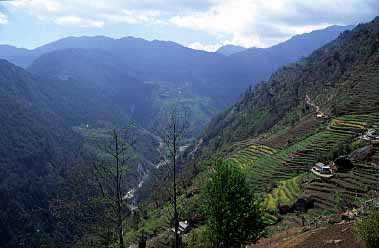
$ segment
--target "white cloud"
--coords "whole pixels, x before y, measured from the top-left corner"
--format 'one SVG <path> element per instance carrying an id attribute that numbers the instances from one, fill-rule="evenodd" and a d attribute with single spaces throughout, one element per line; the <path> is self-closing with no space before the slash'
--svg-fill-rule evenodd
<path id="1" fill-rule="evenodd" d="M 128 8 L 129 0 L 94 1 L 76 0 L 17 0 L 8 3 L 13 9 L 21 9 L 27 11 L 41 21 L 52 21 L 57 24 L 63 26 L 76 26 L 85 28 L 88 27 L 102 27 L 107 24 L 122 23 L 136 24 L 137 23 L 145 23 L 160 24 L 164 22 L 160 18 L 163 11 L 150 9 L 132 9 Z M 157 1 L 161 4 L 162 1 Z"/>
<path id="2" fill-rule="evenodd" d="M 100 28 L 104 26 L 104 22 L 96 20 L 91 19 L 87 19 L 76 16 L 64 16 L 57 18 L 55 21 L 56 24 L 63 26 L 67 26 L 84 27 Z"/>
<path id="3" fill-rule="evenodd" d="M 202 38 L 201 43 L 197 42 L 188 45 L 199 49 L 202 47 L 207 50 L 214 50 L 218 47 L 227 44 L 240 45 L 246 47 L 266 47 L 285 40 L 294 35 L 325 27 L 334 24 L 354 24 L 367 21 L 378 14 L 379 0 L 251 0 L 106 0 L 16 0 L 10 1 L 5 5 L 12 7 L 9 12 L 14 14 L 19 9 L 28 12 L 41 21 L 52 22 L 62 26 L 91 27 L 103 27 L 114 24 L 168 24 L 165 31 L 172 32 L 173 36 L 178 34 L 177 28 L 203 32 L 198 36 Z M 213 37 L 214 43 L 209 45 L 204 38 L 204 32 Z M 7 19 L 1 18 L 3 22 Z"/>
<path id="4" fill-rule="evenodd" d="M 16 0 L 18 1 L 13 1 L 9 2 L 10 5 L 16 7 L 29 9 L 32 11 L 39 11 L 37 12 L 43 11 L 52 12 L 56 12 L 60 11 L 63 7 L 58 1 L 52 0 Z"/>
<path id="5" fill-rule="evenodd" d="M 112 23 L 127 23 L 131 24 L 142 23 L 160 23 L 161 13 L 158 11 L 149 10 L 145 11 L 133 11 L 125 9 L 124 9 L 119 12 L 115 13 L 106 13 L 99 15 L 105 20 Z"/>
<path id="6" fill-rule="evenodd" d="M 190 43 L 187 47 L 198 50 L 201 50 L 210 52 L 214 52 L 218 50 L 219 48 L 223 46 L 224 45 L 219 43 L 215 44 L 205 44 L 198 42 L 193 42 L 195 43 Z"/>
<path id="7" fill-rule="evenodd" d="M 357 22 L 373 18 L 379 8 L 379 4 L 377 0 L 320 0 L 315 1 L 293 0 L 227 0 L 220 1 L 212 7 L 205 11 L 190 12 L 182 13 L 171 18 L 170 22 L 178 27 L 207 32 L 212 35 L 223 37 L 224 42 L 247 47 L 255 46 L 260 47 L 266 47 L 284 40 L 294 35 L 325 27 L 334 24 L 353 24 Z"/>
<path id="8" fill-rule="evenodd" d="M 8 17 L 4 14 L 0 12 L 0 25 L 5 24 L 9 23 L 8 22 Z"/>

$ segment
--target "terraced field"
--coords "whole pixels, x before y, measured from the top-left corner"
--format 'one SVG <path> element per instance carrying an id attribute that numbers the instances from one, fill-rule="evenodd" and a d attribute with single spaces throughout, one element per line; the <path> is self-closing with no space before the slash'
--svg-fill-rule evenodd
<path id="1" fill-rule="evenodd" d="M 278 182 L 292 178 L 304 172 L 308 171 L 311 167 L 319 158 L 328 154 L 332 148 L 336 146 L 340 143 L 351 139 L 351 135 L 340 133 L 335 133 L 329 130 L 325 130 L 310 136 L 302 141 L 282 149 L 276 149 L 261 145 L 251 145 L 241 150 L 234 152 L 229 158 L 230 161 L 246 170 L 249 179 L 260 192 L 265 192 L 272 182 Z"/>
<path id="2" fill-rule="evenodd" d="M 248 141 L 244 143 L 249 145 L 239 150 L 235 151 L 230 155 L 229 160 L 246 171 L 249 180 L 256 188 L 260 193 L 269 193 L 264 201 L 264 205 L 270 209 L 274 208 L 278 202 L 285 204 L 292 202 L 301 194 L 298 187 L 295 187 L 299 175 L 310 170 L 314 163 L 325 157 L 328 157 L 335 148 L 342 144 L 349 144 L 368 128 L 379 125 L 379 114 L 375 113 L 371 114 L 352 114 L 332 119 L 328 127 L 309 136 L 301 141 L 286 147 L 282 149 L 278 148 L 274 148 L 261 144 L 253 144 Z M 350 173 L 338 173 L 333 178 L 328 180 L 322 179 L 317 179 L 311 183 L 304 186 L 305 194 L 315 199 L 318 207 L 326 209 L 335 209 L 335 192 L 340 192 L 347 202 L 354 202 L 357 197 L 365 196 L 371 190 L 379 190 L 377 183 L 379 176 L 379 169 L 369 165 L 362 164 L 358 164 Z M 374 147 L 374 153 L 371 158 L 372 162 L 379 161 L 379 147 Z M 279 183 L 278 187 L 272 190 L 272 186 L 273 182 Z"/>
<path id="3" fill-rule="evenodd" d="M 283 181 L 281 181 L 278 187 L 274 189 L 271 193 L 269 193 L 263 202 L 262 205 L 265 209 L 274 210 L 275 210 L 278 204 L 285 205 L 290 205 L 294 203 L 302 193 L 301 186 L 302 181 L 303 177 L 302 176 L 298 176 L 291 179 Z"/>
<path id="4" fill-rule="evenodd" d="M 277 152 L 277 150 L 263 145 L 255 144 L 249 146 L 242 150 L 238 151 L 231 156 L 230 155 L 229 160 L 233 162 L 242 168 L 246 168 L 253 165 L 258 159 L 267 159 Z"/>
<path id="5" fill-rule="evenodd" d="M 333 178 L 326 180 L 317 180 L 304 187 L 306 195 L 310 196 L 316 200 L 316 206 L 325 209 L 336 209 L 336 192 L 339 192 L 344 200 L 346 204 L 354 204 L 359 197 L 368 196 L 369 193 L 374 191 L 379 190 L 378 184 L 379 180 L 379 167 L 376 167 L 371 164 L 355 164 L 355 168 L 348 173 L 337 173 Z M 379 113 L 372 113 L 370 114 L 348 115 L 337 118 L 331 121 L 329 131 L 340 137 L 344 136 L 348 138 L 353 138 L 370 127 L 377 126 L 379 123 Z M 375 146 L 373 155 L 371 157 L 372 162 L 376 162 L 379 161 L 379 147 Z"/>
<path id="6" fill-rule="evenodd" d="M 371 157 L 372 161 L 376 163 L 379 163 L 379 146 L 375 146 L 377 147 L 374 147 L 374 151 Z"/>
<path id="7" fill-rule="evenodd" d="M 287 146 L 291 143 L 295 143 L 316 132 L 325 122 L 325 120 L 318 118 L 313 114 L 309 114 L 309 115 L 304 117 L 296 126 L 283 130 L 282 129 L 278 132 L 277 132 L 262 140 L 261 143 L 267 145 L 271 147 L 279 148 L 283 148 Z"/>
<path id="8" fill-rule="evenodd" d="M 354 68 L 352 73 L 355 76 L 345 81 L 345 82 L 340 85 L 340 95 L 336 95 L 339 100 L 336 105 L 338 109 L 340 109 L 343 114 L 363 114 L 377 112 L 379 108 L 379 97 L 378 99 L 379 91 L 378 83 L 379 81 L 379 73 L 378 75 L 379 68 L 378 63 L 373 63 L 363 64 Z"/>
<path id="9" fill-rule="evenodd" d="M 344 202 L 347 204 L 356 204 L 359 197 L 369 196 L 369 194 L 379 190 L 379 168 L 371 167 L 364 164 L 356 164 L 354 169 L 348 173 L 337 173 L 332 179 L 326 180 L 317 180 L 303 187 L 306 195 L 311 197 L 316 200 L 315 205 L 323 209 L 336 209 L 336 192 L 340 193 Z"/>

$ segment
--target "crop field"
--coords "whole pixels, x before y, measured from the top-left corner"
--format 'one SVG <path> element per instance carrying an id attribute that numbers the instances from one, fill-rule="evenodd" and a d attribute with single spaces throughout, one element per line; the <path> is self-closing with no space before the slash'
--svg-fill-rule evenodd
<path id="1" fill-rule="evenodd" d="M 362 65 L 358 67 L 354 68 L 353 74 L 355 75 L 353 79 L 346 80 L 345 85 L 340 85 L 346 88 L 345 90 L 341 89 L 341 96 L 336 97 L 340 99 L 337 104 L 337 108 L 341 110 L 343 114 L 363 114 L 377 112 L 379 105 L 379 89 L 378 84 L 379 78 L 378 74 L 379 66 L 375 63 L 368 65 Z"/>
<path id="2" fill-rule="evenodd" d="M 264 201 L 263 205 L 269 209 L 274 209 L 277 203 L 286 204 L 292 203 L 298 197 L 303 194 L 310 196 L 316 200 L 316 206 L 325 209 L 335 209 L 335 196 L 336 192 L 340 192 L 346 202 L 354 203 L 357 198 L 367 195 L 370 191 L 379 190 L 378 184 L 379 180 L 379 168 L 371 166 L 367 164 L 357 164 L 355 168 L 348 173 L 338 173 L 332 178 L 328 180 L 322 179 L 316 179 L 311 183 L 304 186 L 303 190 L 298 184 L 300 179 L 299 175 L 310 170 L 314 163 L 328 157 L 333 149 L 342 144 L 348 144 L 366 130 L 379 124 L 379 114 L 367 113 L 369 114 L 352 114 L 332 119 L 328 127 L 309 136 L 298 142 L 281 149 L 271 147 L 261 144 L 255 144 L 246 140 L 246 147 L 231 153 L 228 159 L 245 170 L 249 181 L 255 187 L 258 192 L 267 194 Z M 371 162 L 379 161 L 379 147 L 376 146 L 371 157 Z M 272 184 L 279 185 L 273 189 Z"/>
<path id="3" fill-rule="evenodd" d="M 374 147 L 374 151 L 371 157 L 372 161 L 378 163 L 379 163 L 379 146 L 375 146 L 377 147 Z"/>
<path id="4" fill-rule="evenodd" d="M 356 164 L 354 169 L 348 173 L 337 173 L 332 179 L 326 180 L 318 180 L 304 186 L 305 194 L 316 200 L 316 206 L 325 209 L 336 209 L 336 192 L 339 192 L 344 200 L 348 204 L 355 204 L 360 197 L 369 196 L 370 193 L 379 190 L 379 169 L 362 164 Z"/>
<path id="5" fill-rule="evenodd" d="M 301 186 L 302 180 L 302 176 L 299 176 L 283 181 L 280 182 L 278 187 L 274 189 L 271 193 L 269 193 L 263 202 L 262 205 L 265 209 L 274 210 L 276 209 L 277 205 L 277 204 L 286 205 L 290 205 L 294 203 L 302 193 Z"/>
<path id="6" fill-rule="evenodd" d="M 251 145 L 242 150 L 238 151 L 230 156 L 229 160 L 233 162 L 242 168 L 246 168 L 253 165 L 258 159 L 262 159 L 266 158 L 268 159 L 274 154 L 278 151 L 275 150 L 277 149 L 271 148 L 267 146 L 257 144 L 255 145 Z"/>
<path id="7" fill-rule="evenodd" d="M 348 173 L 338 173 L 332 178 L 327 180 L 323 179 L 319 179 L 304 187 L 306 195 L 310 196 L 316 200 L 316 206 L 325 209 L 336 209 L 336 192 L 339 192 L 347 205 L 356 203 L 359 198 L 366 196 L 370 193 L 379 190 L 379 167 L 363 163 L 355 163 L 355 168 Z M 334 133 L 327 139 L 339 138 L 342 143 L 346 136 L 345 142 L 361 133 L 371 127 L 376 127 L 379 123 L 379 115 L 376 113 L 371 113 L 369 114 L 357 114 L 343 116 L 332 120 L 328 132 Z M 370 159 L 374 162 L 379 161 L 379 149 L 376 145 Z"/>
<path id="8" fill-rule="evenodd" d="M 310 169 L 313 164 L 321 157 L 328 154 L 332 148 L 336 146 L 340 143 L 350 139 L 352 136 L 342 133 L 335 133 L 326 129 L 326 131 L 322 131 L 310 136 L 300 142 L 294 144 L 283 149 L 276 149 L 261 145 L 251 145 L 241 150 L 232 153 L 228 159 L 245 170 L 249 179 L 256 188 L 262 192 L 266 191 L 271 182 L 279 182 L 288 179 L 290 179 Z"/>
<path id="9" fill-rule="evenodd" d="M 278 130 L 274 131 L 274 133 L 266 138 L 262 139 L 261 143 L 271 147 L 280 148 L 285 148 L 288 144 L 297 142 L 313 134 L 322 127 L 325 122 L 324 120 L 315 117 L 314 114 L 310 114 L 302 119 L 296 126 L 283 129 L 281 128 Z"/>

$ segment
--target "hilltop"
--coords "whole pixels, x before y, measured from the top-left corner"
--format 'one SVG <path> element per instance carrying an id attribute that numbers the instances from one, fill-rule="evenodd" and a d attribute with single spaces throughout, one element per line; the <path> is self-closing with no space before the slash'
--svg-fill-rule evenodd
<path id="1" fill-rule="evenodd" d="M 240 46 L 230 45 L 226 45 L 221 47 L 215 52 L 222 54 L 226 56 L 229 56 L 236 53 L 241 52 L 246 50 L 247 48 Z"/>

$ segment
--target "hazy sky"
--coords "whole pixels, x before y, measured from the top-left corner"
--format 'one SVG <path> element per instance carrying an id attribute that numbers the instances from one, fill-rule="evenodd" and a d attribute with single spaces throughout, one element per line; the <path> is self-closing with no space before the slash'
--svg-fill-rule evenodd
<path id="1" fill-rule="evenodd" d="M 7 2 L 3 2 L 0 8 L 0 43 L 32 48 L 57 39 L 68 36 L 95 35 L 104 35 L 117 38 L 127 36 L 133 36 L 148 39 L 171 40 L 193 48 L 209 50 L 213 50 L 225 44 L 232 44 L 250 47 L 266 47 L 287 39 L 296 34 L 307 32 L 335 24 L 346 25 L 369 21 L 379 14 L 379 0 L 14 0 Z"/>

